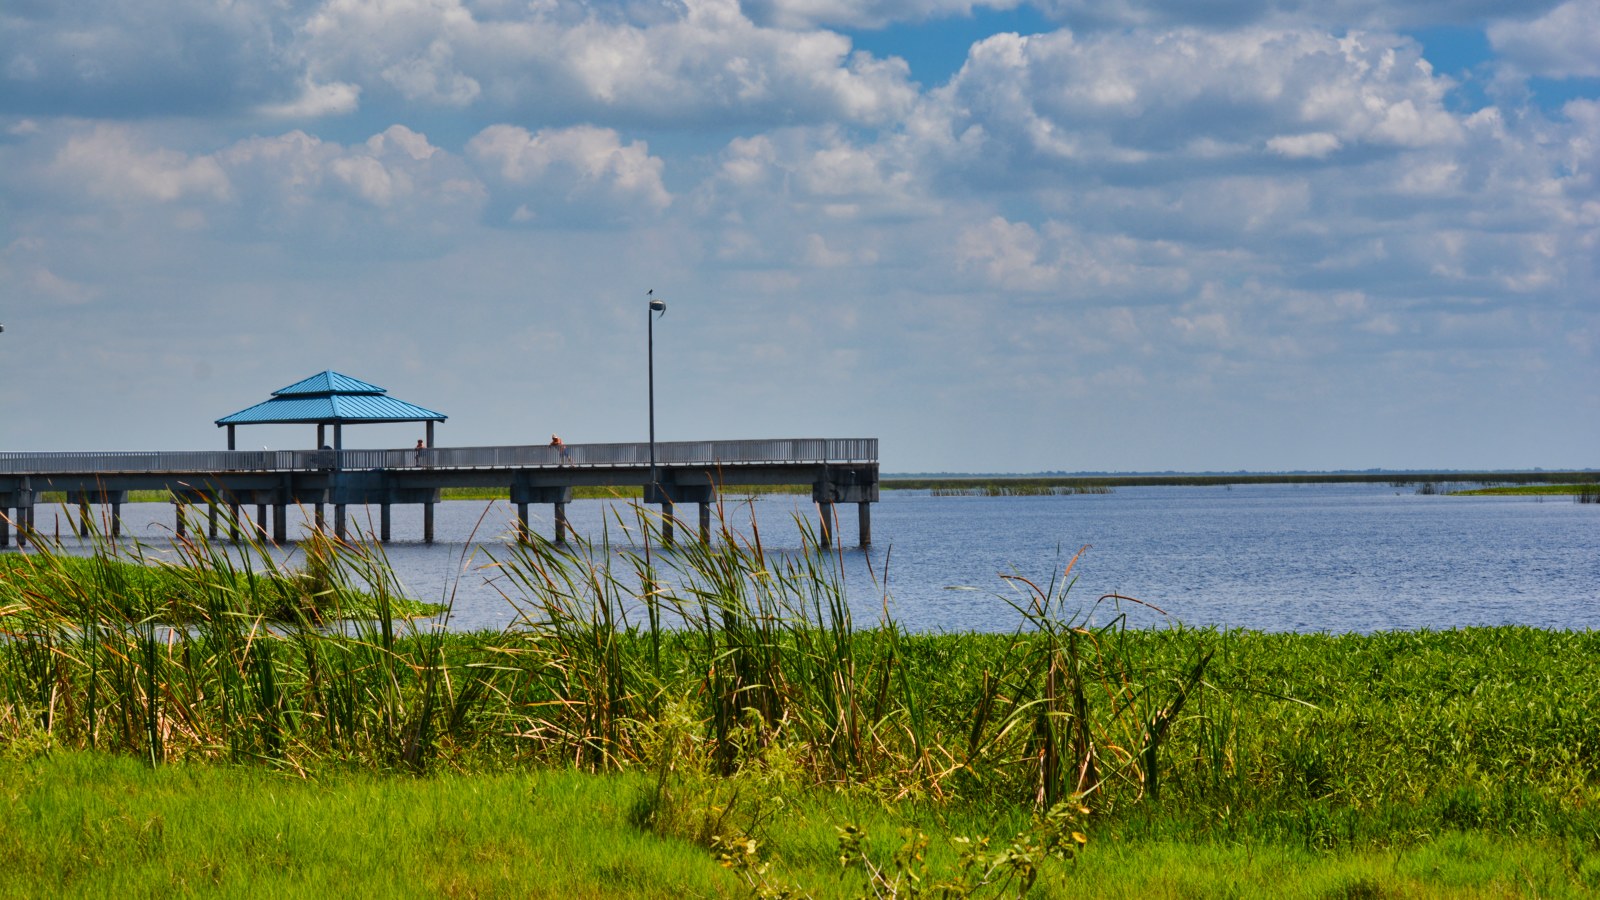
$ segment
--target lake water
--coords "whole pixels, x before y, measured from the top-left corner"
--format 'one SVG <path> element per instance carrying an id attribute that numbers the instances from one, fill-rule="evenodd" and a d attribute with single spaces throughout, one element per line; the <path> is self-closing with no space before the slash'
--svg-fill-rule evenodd
<path id="1" fill-rule="evenodd" d="M 851 605 L 860 626 L 877 621 L 884 605 L 884 572 L 891 613 L 902 626 L 915 631 L 1012 630 L 1020 618 L 1004 598 L 1025 604 L 1027 598 L 1004 575 L 1017 575 L 1046 586 L 1083 545 L 1067 604 L 1104 622 L 1120 606 L 1138 623 L 1155 623 L 1165 618 L 1139 605 L 1095 600 L 1113 592 L 1156 606 L 1178 623 L 1280 631 L 1354 632 L 1510 624 L 1569 629 L 1600 628 L 1600 504 L 1577 504 L 1569 498 L 1446 497 L 1381 485 L 1244 485 L 1229 487 L 1125 487 L 1105 495 L 1025 497 L 934 497 L 925 492 L 887 491 L 873 509 L 873 548 L 856 549 L 855 508 L 841 504 L 842 564 Z M 508 503 L 453 501 L 436 507 L 436 545 L 421 544 L 421 507 L 395 507 L 388 557 L 409 594 L 434 601 L 455 593 L 452 629 L 502 629 L 518 615 L 484 567 L 483 545 L 497 553 L 515 513 Z M 801 545 L 796 516 L 815 519 L 808 498 L 788 495 L 725 503 L 729 518 L 746 534 L 753 514 L 765 548 L 794 551 Z M 124 506 L 124 535 L 158 546 L 170 536 L 172 509 L 164 503 Z M 624 544 L 603 500 L 570 503 L 569 518 L 579 532 L 597 538 L 608 521 L 613 545 Z M 41 532 L 68 531 L 61 507 L 40 507 L 36 520 Z M 550 506 L 533 506 L 535 528 L 550 534 Z M 367 512 L 352 509 L 352 520 L 367 523 Z M 476 526 L 479 543 L 464 543 Z M 693 520 L 693 505 L 679 510 Z"/>

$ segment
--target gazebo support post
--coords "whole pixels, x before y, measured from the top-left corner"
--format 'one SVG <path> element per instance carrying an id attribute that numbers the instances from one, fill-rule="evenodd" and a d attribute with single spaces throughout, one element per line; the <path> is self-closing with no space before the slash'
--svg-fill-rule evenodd
<path id="1" fill-rule="evenodd" d="M 334 503 L 334 524 L 336 536 L 341 539 L 346 538 L 346 505 L 341 503 Z M 335 422 L 334 427 L 334 444 L 335 458 L 334 467 L 337 472 L 341 467 L 340 458 L 342 449 L 342 424 Z"/>
<path id="2" fill-rule="evenodd" d="M 234 543 L 238 543 L 241 538 L 239 523 L 241 507 L 236 501 L 231 501 L 229 505 L 230 515 L 230 540 Z M 227 431 L 228 451 L 236 451 L 236 425 L 231 423 L 226 426 Z"/>

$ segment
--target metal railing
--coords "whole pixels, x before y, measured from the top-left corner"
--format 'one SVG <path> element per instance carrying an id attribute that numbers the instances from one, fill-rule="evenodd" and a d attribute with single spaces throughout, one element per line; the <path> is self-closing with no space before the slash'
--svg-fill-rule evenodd
<path id="1" fill-rule="evenodd" d="M 0 452 L 0 475 L 135 474 L 399 469 L 404 468 L 472 469 L 558 467 L 565 465 L 585 467 L 643 467 L 649 464 L 649 443 L 573 444 L 563 448 L 541 445 L 415 449 L 341 450 L 99 452 L 28 453 Z M 730 466 L 759 464 L 868 463 L 877 462 L 877 439 L 802 438 L 758 440 L 657 442 L 656 457 L 659 466 Z"/>

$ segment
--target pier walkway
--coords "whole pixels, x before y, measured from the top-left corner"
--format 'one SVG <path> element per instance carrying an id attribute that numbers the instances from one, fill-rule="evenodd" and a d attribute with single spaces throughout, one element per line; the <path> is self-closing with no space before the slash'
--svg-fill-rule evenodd
<path id="1" fill-rule="evenodd" d="M 834 503 L 857 503 L 860 546 L 871 544 L 870 505 L 879 499 L 878 439 L 797 439 L 666 442 L 655 443 L 655 485 L 651 483 L 650 443 L 571 444 L 563 448 L 539 445 L 378 450 L 332 450 L 18 453 L 0 451 L 0 547 L 9 546 L 14 525 L 20 546 L 34 528 L 34 509 L 45 492 L 60 492 L 81 510 L 80 528 L 87 529 L 90 504 L 109 506 L 112 536 L 120 534 L 120 508 L 132 490 L 169 491 L 175 503 L 207 506 L 211 537 L 218 537 L 220 515 L 228 514 L 230 536 L 239 538 L 241 506 L 256 506 L 256 530 L 266 536 L 270 510 L 272 539 L 286 542 L 288 507 L 312 507 L 321 527 L 324 505 L 334 506 L 335 532 L 345 538 L 347 506 L 380 506 L 380 540 L 389 541 L 392 505 L 422 504 L 424 541 L 433 542 L 433 509 L 445 487 L 507 488 L 526 532 L 529 504 L 548 503 L 554 507 L 555 541 L 566 540 L 566 508 L 576 486 L 644 487 L 645 501 L 660 505 L 664 516 L 663 540 L 672 541 L 675 505 L 697 503 L 700 540 L 710 541 L 710 509 L 722 489 L 742 486 L 809 485 L 820 513 L 820 538 L 825 545 L 833 543 Z M 185 517 L 179 508 L 174 530 L 183 535 Z"/>

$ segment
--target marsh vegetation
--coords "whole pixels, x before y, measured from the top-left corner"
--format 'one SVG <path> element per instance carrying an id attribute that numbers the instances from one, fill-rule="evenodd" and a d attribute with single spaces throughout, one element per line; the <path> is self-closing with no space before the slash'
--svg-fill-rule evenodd
<path id="1" fill-rule="evenodd" d="M 40 549 L 0 565 L 0 746 L 12 761 L 93 751 L 169 768 L 173 763 L 236 765 L 318 779 L 401 772 L 492 785 L 510 773 L 589 773 L 626 795 L 620 817 L 642 833 L 684 842 L 728 866 L 737 892 L 840 891 L 814 882 L 817 859 L 845 860 L 850 896 L 920 880 L 972 891 L 1053 890 L 1075 877 L 1069 859 L 1133 846 L 1260 847 L 1310 855 L 1427 847 L 1455 832 L 1523 843 L 1553 868 L 1552 885 L 1600 886 L 1600 635 L 1516 628 L 1340 635 L 1128 627 L 1132 597 L 1074 595 L 1072 559 L 1034 580 L 1014 573 L 996 579 L 1017 620 L 1010 634 L 908 634 L 887 615 L 858 624 L 843 599 L 839 554 L 769 552 L 758 530 L 721 524 L 712 544 L 661 548 L 659 517 L 637 505 L 615 513 L 631 544 L 612 547 L 606 533 L 563 547 L 536 539 L 461 561 L 491 571 L 519 621 L 500 633 L 457 634 L 402 615 L 404 594 L 375 543 L 343 543 L 321 535 L 300 546 L 301 578 L 263 577 L 267 548 L 223 549 L 196 537 L 176 542 L 154 578 L 139 574 L 110 542 L 83 561 Z M 311 584 L 311 603 L 282 603 L 284 585 Z"/>

